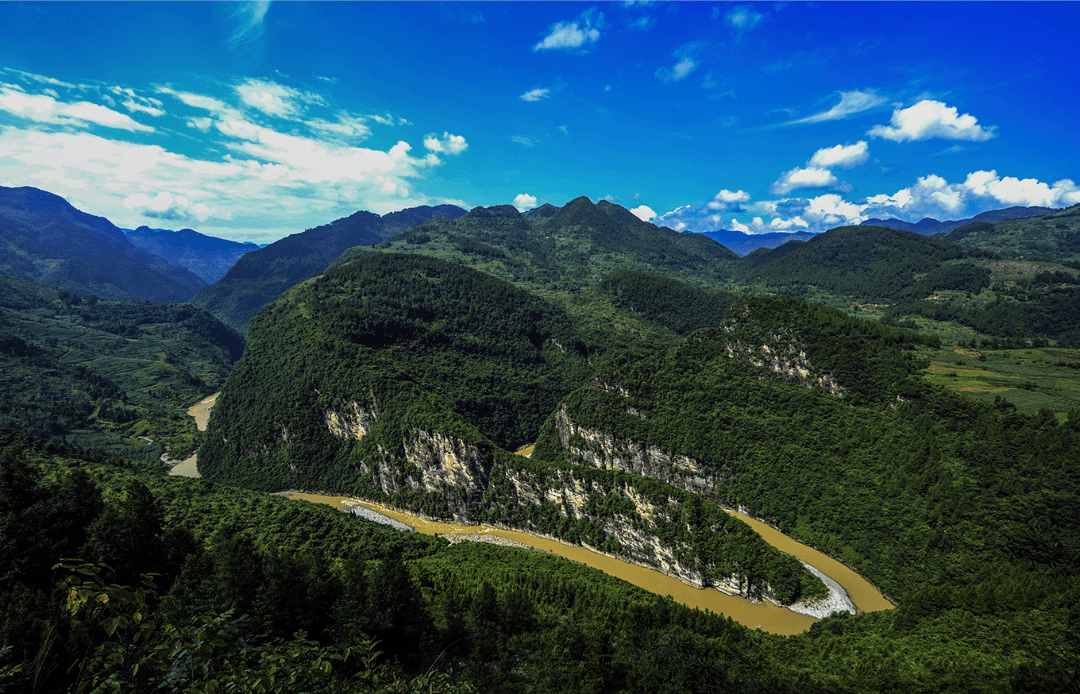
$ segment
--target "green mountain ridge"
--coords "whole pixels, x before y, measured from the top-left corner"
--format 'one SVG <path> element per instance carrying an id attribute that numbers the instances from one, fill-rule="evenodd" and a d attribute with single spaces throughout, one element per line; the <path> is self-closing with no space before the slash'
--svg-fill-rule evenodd
<path id="1" fill-rule="evenodd" d="M 199 292 L 192 301 L 208 310 L 242 334 L 247 332 L 250 321 L 262 307 L 299 282 L 319 274 L 347 248 L 376 244 L 434 216 L 456 217 L 465 211 L 451 204 L 435 207 L 423 206 L 380 216 L 363 210 L 328 224 L 291 235 L 241 257 L 220 280 Z"/>

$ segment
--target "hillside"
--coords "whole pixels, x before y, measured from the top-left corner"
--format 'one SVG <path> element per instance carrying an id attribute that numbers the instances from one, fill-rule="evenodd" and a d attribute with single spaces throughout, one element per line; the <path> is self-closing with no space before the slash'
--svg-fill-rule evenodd
<path id="1" fill-rule="evenodd" d="M 1003 259 L 1016 260 L 1041 260 L 1080 263 L 1080 204 L 1075 206 L 1036 217 L 998 221 L 976 221 L 953 230 L 942 238 L 963 247 L 999 254 Z"/>
<path id="2" fill-rule="evenodd" d="M 186 268 L 172 264 L 131 244 L 122 231 L 106 219 L 79 211 L 59 196 L 32 187 L 12 188 L 0 187 L 0 274 L 44 284 L 77 293 L 118 301 L 188 301 L 206 282 Z"/>
<path id="3" fill-rule="evenodd" d="M 419 256 L 374 254 L 296 287 L 260 313 L 252 327 L 248 350 L 221 392 L 200 456 L 200 470 L 207 480 L 267 489 L 316 488 L 351 493 L 440 517 L 499 522 L 581 542 L 658 567 L 672 555 L 676 573 L 697 584 L 722 583 L 747 594 L 767 596 L 786 603 L 820 590 L 820 584 L 791 559 L 786 559 L 712 503 L 702 506 L 688 493 L 666 485 L 588 467 L 538 466 L 507 452 L 531 441 L 560 400 L 588 380 L 590 347 L 574 335 L 572 323 L 558 307 L 502 281 L 458 265 Z M 678 520 L 691 507 L 697 509 L 689 528 Z"/>
<path id="4" fill-rule="evenodd" d="M 218 389 L 243 351 L 243 339 L 206 312 L 189 304 L 126 303 L 106 301 L 0 276 L 0 422 L 0 426 L 13 427 L 45 437 L 119 455 L 157 460 L 167 449 L 175 459 L 191 452 L 199 444 L 186 409 L 208 392 Z"/>
<path id="5" fill-rule="evenodd" d="M 910 292 L 921 275 L 938 268 L 947 261 L 963 259 L 965 253 L 960 247 L 937 238 L 929 238 L 912 232 L 872 226 L 837 227 L 800 244 L 791 242 L 772 251 L 759 251 L 742 259 L 741 267 L 744 278 L 751 283 L 763 285 L 771 290 L 813 299 L 822 294 L 854 298 L 863 301 L 892 301 Z"/>
<path id="6" fill-rule="evenodd" d="M 141 226 L 134 230 L 124 230 L 129 241 L 134 245 L 148 252 L 161 257 L 173 264 L 186 267 L 209 284 L 218 281 L 241 256 L 259 248 L 253 243 L 240 243 L 201 234 L 191 229 L 184 229 L 176 231 Z"/>
<path id="7" fill-rule="evenodd" d="M 263 248 L 246 254 L 237 261 L 220 280 L 202 290 L 194 297 L 193 302 L 203 307 L 244 335 L 247 331 L 251 320 L 262 307 L 299 282 L 319 274 L 344 251 L 355 246 L 370 247 L 434 217 L 456 218 L 466 211 L 454 206 L 442 205 L 437 207 L 423 206 L 380 216 L 362 210 L 348 217 L 279 240 Z"/>

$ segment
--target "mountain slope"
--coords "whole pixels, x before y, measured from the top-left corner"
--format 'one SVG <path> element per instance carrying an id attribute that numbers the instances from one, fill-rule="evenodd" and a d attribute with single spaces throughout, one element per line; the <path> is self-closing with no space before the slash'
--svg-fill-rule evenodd
<path id="1" fill-rule="evenodd" d="M 685 490 L 587 467 L 535 465 L 506 451 L 531 441 L 558 401 L 589 379 L 588 346 L 574 335 L 572 323 L 558 306 L 483 273 L 435 259 L 397 254 L 370 254 L 367 258 L 337 268 L 294 288 L 258 314 L 252 325 L 248 349 L 218 398 L 200 457 L 200 470 L 208 480 L 268 489 L 321 488 L 357 494 L 437 516 L 505 523 L 581 542 L 654 566 L 666 565 L 684 580 L 700 585 L 721 584 L 745 594 L 789 602 L 822 592 L 822 586 L 789 557 L 784 557 L 714 504 L 703 505 Z M 639 509 L 645 498 L 658 507 L 653 512 Z"/>
<path id="2" fill-rule="evenodd" d="M 262 307 L 299 282 L 320 273 L 346 249 L 356 246 L 371 246 L 399 233 L 410 225 L 415 225 L 437 216 L 452 218 L 465 213 L 463 209 L 449 205 L 423 206 L 381 216 L 365 211 L 360 211 L 331 223 L 288 236 L 263 248 L 246 254 L 219 280 L 196 295 L 193 302 L 205 308 L 242 333 L 246 333 L 251 320 Z"/>
<path id="3" fill-rule="evenodd" d="M 960 247 L 937 238 L 927 237 L 911 232 L 882 227 L 853 226 L 836 228 L 819 235 L 803 244 L 789 243 L 773 251 L 755 253 L 743 259 L 743 269 L 751 281 L 792 294 L 818 291 L 866 300 L 893 300 L 904 295 L 915 285 L 917 276 L 937 268 L 946 261 L 961 259 L 965 254 Z"/>
<path id="4" fill-rule="evenodd" d="M 130 243 L 121 230 L 106 219 L 79 211 L 59 196 L 30 187 L 14 188 L 0 187 L 0 273 L 21 279 L 37 282 L 82 294 L 95 294 L 102 298 L 117 300 L 186 301 L 207 283 L 192 272 L 136 247 Z"/>
<path id="5" fill-rule="evenodd" d="M 1076 415 L 1062 426 L 1048 413 L 1027 419 L 1003 404 L 995 409 L 928 386 L 919 372 L 924 365 L 911 351 L 923 338 L 784 297 L 738 299 L 720 328 L 695 332 L 678 349 L 608 364 L 588 385 L 567 398 L 546 425 L 532 457 L 552 464 L 563 459 L 651 476 L 733 507 L 740 506 L 855 567 L 901 601 L 926 587 L 973 584 L 993 580 L 1013 562 L 1024 566 L 1029 557 L 1054 555 L 1059 547 L 1080 548 L 1071 530 L 1060 529 L 1036 541 L 1000 528 L 1028 528 L 1035 507 L 1052 497 L 1071 509 L 1080 491 L 1080 430 Z M 1001 486 L 1016 474 L 1025 480 L 1003 495 Z M 1062 522 L 1076 527 L 1075 509 Z"/>
<path id="6" fill-rule="evenodd" d="M 997 254 L 1006 259 L 1040 259 L 1060 262 L 1065 261 L 1080 262 L 1080 204 L 1036 217 L 1001 220 L 978 220 L 955 229 L 941 238 L 967 248 L 976 249 Z"/>
<path id="7" fill-rule="evenodd" d="M 174 458 L 195 448 L 195 431 L 185 410 L 193 403 L 220 387 L 244 348 L 241 337 L 200 308 L 187 304 L 128 303 L 105 301 L 7 277 L 0 279 L 0 424 L 116 454 L 157 460 L 168 445 Z"/>
<path id="8" fill-rule="evenodd" d="M 184 229 L 177 231 L 151 228 L 147 226 L 141 226 L 134 230 L 124 230 L 128 240 L 134 245 L 148 252 L 159 256 L 176 265 L 186 267 L 208 283 L 213 283 L 220 279 L 237 260 L 245 254 L 258 249 L 258 245 L 251 243 L 239 243 L 201 234 L 191 229 Z"/>

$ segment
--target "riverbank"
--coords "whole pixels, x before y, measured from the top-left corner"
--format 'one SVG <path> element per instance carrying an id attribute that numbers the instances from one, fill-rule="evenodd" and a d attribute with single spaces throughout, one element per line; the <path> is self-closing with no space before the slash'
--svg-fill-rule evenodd
<path id="1" fill-rule="evenodd" d="M 195 404 L 188 409 L 188 415 L 194 418 L 198 431 L 206 431 L 212 407 L 220 393 L 214 393 Z M 163 455 L 163 462 L 171 466 L 169 470 L 170 475 L 196 478 L 201 477 L 197 468 L 197 453 L 181 461 L 166 460 Z"/>
<path id="2" fill-rule="evenodd" d="M 444 537 L 459 536 L 462 542 L 467 535 L 477 541 L 501 543 L 493 538 L 500 538 L 536 550 L 548 552 L 597 569 L 659 595 L 668 595 L 681 604 L 725 615 L 746 626 L 786 636 L 801 633 L 824 615 L 834 610 L 851 612 L 860 603 L 844 596 L 849 592 L 843 580 L 833 581 L 828 598 L 804 605 L 801 611 L 768 603 L 756 602 L 712 588 L 699 589 L 652 568 L 631 563 L 622 558 L 598 552 L 590 548 L 566 543 L 555 538 L 545 537 L 510 529 L 483 525 L 467 526 L 419 517 L 387 506 L 349 497 L 291 491 L 279 493 L 294 499 L 327 504 L 343 510 L 354 504 L 359 504 L 380 514 L 411 526 L 418 532 Z M 811 548 L 796 543 L 806 552 L 828 558 Z M 775 533 L 785 538 L 778 530 L 764 526 L 770 534 Z M 860 577 L 867 587 L 871 585 Z M 864 605 L 873 601 L 863 600 Z"/>

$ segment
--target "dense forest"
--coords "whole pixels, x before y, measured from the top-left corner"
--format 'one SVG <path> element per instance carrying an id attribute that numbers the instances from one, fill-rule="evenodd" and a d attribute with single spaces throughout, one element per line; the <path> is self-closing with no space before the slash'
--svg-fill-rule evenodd
<path id="1" fill-rule="evenodd" d="M 928 356 L 947 352 L 959 367 L 986 355 L 960 347 L 1057 345 L 1061 367 L 1074 365 L 1076 275 L 1067 250 L 1075 211 L 984 224 L 943 240 L 891 229 L 843 228 L 739 259 L 711 240 L 648 225 L 616 205 L 581 198 L 561 208 L 478 208 L 457 218 L 431 218 L 430 209 L 343 219 L 319 232 L 346 238 L 356 224 L 375 234 L 272 301 L 251 290 L 249 340 L 193 305 L 115 302 L 3 278 L 0 324 L 0 691 L 591 692 L 1054 692 L 1080 689 L 1080 410 L 1018 409 L 1005 393 L 983 403 L 930 382 Z M 855 568 L 897 603 L 892 611 L 827 617 L 792 638 L 756 631 L 544 553 L 404 533 L 331 509 L 266 493 L 292 488 L 352 494 L 434 517 L 520 528 L 653 566 L 664 552 L 682 579 L 784 604 L 824 595 L 823 583 L 722 509 L 736 506 Z M 168 477 L 159 459 L 198 448 L 202 480 Z M 208 432 L 197 432 L 184 410 L 220 387 Z M 310 261 L 299 237 L 266 254 L 287 271 Z M 906 328 L 926 323 L 965 327 L 963 344 Z M 851 318 L 865 303 L 883 323 Z M 510 452 L 536 441 L 531 459 Z"/>

